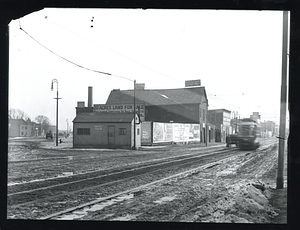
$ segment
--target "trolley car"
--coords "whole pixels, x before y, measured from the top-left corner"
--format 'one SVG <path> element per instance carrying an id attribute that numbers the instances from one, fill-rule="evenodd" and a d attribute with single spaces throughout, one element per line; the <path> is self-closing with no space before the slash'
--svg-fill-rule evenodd
<path id="1" fill-rule="evenodd" d="M 239 123 L 239 128 L 238 141 L 237 146 L 241 149 L 256 149 L 260 146 L 261 132 L 261 128 L 259 124 L 255 121 L 251 119 L 242 119 L 240 125 Z"/>

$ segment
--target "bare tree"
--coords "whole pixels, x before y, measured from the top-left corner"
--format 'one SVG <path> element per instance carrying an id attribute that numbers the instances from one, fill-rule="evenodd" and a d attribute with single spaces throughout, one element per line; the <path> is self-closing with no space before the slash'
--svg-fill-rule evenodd
<path id="1" fill-rule="evenodd" d="M 37 116 L 34 120 L 36 122 L 41 125 L 42 130 L 45 130 L 47 133 L 49 129 L 49 127 L 51 124 L 50 120 L 47 116 L 41 115 Z"/>
<path id="2" fill-rule="evenodd" d="M 9 108 L 9 113 L 8 115 L 10 119 L 21 119 L 26 120 L 30 119 L 28 115 L 23 111 L 19 109 L 11 108 L 10 110 Z"/>

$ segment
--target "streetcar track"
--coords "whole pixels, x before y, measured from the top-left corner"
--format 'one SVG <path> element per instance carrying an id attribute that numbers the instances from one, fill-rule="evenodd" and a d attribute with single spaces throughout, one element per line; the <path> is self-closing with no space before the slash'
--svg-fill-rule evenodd
<path id="1" fill-rule="evenodd" d="M 157 159 L 143 162 L 141 163 L 151 163 L 149 164 L 151 165 L 142 166 L 124 170 L 123 171 L 115 172 L 98 176 L 95 176 L 91 178 L 87 178 L 58 184 L 48 186 L 24 191 L 12 193 L 7 194 L 8 197 L 11 196 L 17 195 L 24 194 L 36 191 L 50 189 L 48 188 L 53 188 L 68 185 L 78 183 L 85 181 L 97 179 L 111 176 L 125 173 L 134 171 L 158 166 L 176 162 L 197 158 L 209 156 L 217 153 L 214 149 L 210 152 L 202 155 L 190 154 L 186 154 L 178 156 L 173 157 L 169 157 L 161 159 Z M 70 176 L 68 177 L 74 177 L 79 176 L 86 175 L 99 172 L 100 173 L 104 171 L 102 170 L 98 170 L 100 171 L 95 171 L 82 174 L 78 174 Z M 226 151 L 233 151 L 231 150 L 226 150 L 222 149 L 217 152 L 222 151 L 223 151 L 224 154 Z M 162 161 L 158 163 L 151 164 L 154 161 Z M 39 181 L 34 182 L 39 184 Z M 17 185 L 13 185 L 16 186 L 20 186 L 21 184 Z M 185 157 L 187 156 L 192 156 L 190 157 Z M 59 179 L 57 178 L 52 178 L 55 179 Z M 169 160 L 173 160 L 172 162 Z M 137 164 L 140 163 L 139 161 Z M 104 170 L 107 171 L 109 170 Z"/>
<path id="2" fill-rule="evenodd" d="M 69 208 L 65 210 L 55 213 L 39 218 L 37 218 L 42 220 L 53 219 L 59 219 L 60 216 L 64 216 L 65 215 L 92 205 L 98 204 L 116 197 L 130 193 L 132 193 L 140 191 L 140 190 L 155 184 L 175 178 L 184 175 L 197 173 L 200 170 L 211 168 L 222 163 L 227 160 L 231 159 L 233 156 L 236 157 L 240 155 L 244 155 L 244 153 L 240 153 L 237 155 L 233 155 L 225 157 L 217 161 L 211 162 L 207 164 L 178 173 L 149 183 L 141 185 L 137 187 L 124 191 L 119 192 L 114 194 L 91 201 L 84 204 L 81 204 L 75 207 Z"/>
<path id="3" fill-rule="evenodd" d="M 182 160 L 177 160 L 177 162 L 189 160 L 187 161 L 189 162 L 184 162 L 180 164 L 173 165 L 171 164 L 177 163 L 173 161 L 169 162 L 161 163 L 149 166 L 150 167 L 140 168 L 135 168 L 129 171 L 131 171 L 131 172 L 139 170 L 142 170 L 146 168 L 153 167 L 152 171 L 147 171 L 143 173 L 139 173 L 138 175 L 135 175 L 120 179 L 111 181 L 105 183 L 92 186 L 86 187 L 82 189 L 77 189 L 73 191 L 64 192 L 59 194 L 48 196 L 41 198 L 35 199 L 31 201 L 24 202 L 16 204 L 8 205 L 12 208 L 15 208 L 23 205 L 27 205 L 32 204 L 36 202 L 40 202 L 46 200 L 59 197 L 66 195 L 70 195 L 84 191 L 92 190 L 93 189 L 102 187 L 107 185 L 111 185 L 122 181 L 126 181 L 131 180 L 134 178 L 140 177 L 142 175 L 146 175 L 148 174 L 157 172 L 172 168 L 173 167 L 179 167 L 183 166 L 187 164 L 193 164 L 194 162 L 190 160 L 198 158 L 209 157 L 216 154 L 212 154 L 210 153 L 208 154 L 190 158 L 180 159 Z M 165 164 L 165 165 L 170 164 L 170 166 L 166 168 L 157 169 L 155 168 Z M 223 153 L 223 155 L 227 153 L 226 149 Z M 21 197 L 24 199 L 26 193 Z M 236 153 L 232 153 L 233 156 Z M 10 198 L 11 201 L 14 198 Z M 20 195 L 22 194 L 18 194 L 16 195 Z M 9 204 L 9 199 L 8 202 Z"/>
<path id="4" fill-rule="evenodd" d="M 8 187 L 19 187 L 26 184 L 33 183 L 39 183 L 42 181 L 61 180 L 66 178 L 70 178 L 80 176 L 101 172 L 105 173 L 105 172 L 116 169 L 117 172 L 117 168 L 116 167 L 112 167 L 104 170 L 96 170 L 85 172 L 75 174 L 66 176 L 53 177 L 44 179 L 42 180 L 38 180 L 26 181 L 13 184 L 9 184 Z M 130 164 L 126 164 L 119 167 L 119 168 L 124 167 L 130 167 L 134 165 L 152 163 L 156 161 L 160 161 L 162 162 L 178 158 L 182 158 L 188 156 L 193 156 L 202 152 L 195 152 L 197 153 L 179 155 L 175 156 L 171 156 L 163 158 L 152 159 L 147 161 L 144 161 L 134 162 Z M 224 148 L 220 149 L 215 149 L 209 150 L 209 153 L 214 152 L 219 152 L 224 150 Z M 78 162 L 78 163 L 82 164 L 82 162 Z M 65 163 L 68 164 L 70 163 Z"/>
<path id="5" fill-rule="evenodd" d="M 192 159 L 197 159 L 206 157 L 211 156 L 218 156 L 219 159 L 221 155 L 213 154 L 210 152 L 202 155 L 194 156 L 199 153 L 187 154 L 173 157 L 163 158 L 166 162 L 160 162 L 156 164 L 149 165 L 130 169 L 125 171 L 117 172 L 110 174 L 112 175 L 123 174 L 126 172 L 131 172 L 148 168 L 153 168 L 158 167 L 162 165 L 171 165 L 167 169 L 162 166 L 160 170 L 165 170 L 169 170 L 175 167 L 176 169 L 187 165 L 193 164 Z M 42 201 L 49 200 L 54 198 L 66 196 L 71 195 L 85 191 L 93 190 L 93 189 L 116 184 L 120 182 L 123 182 L 149 174 L 157 173 L 159 170 L 155 169 L 157 170 L 147 171 L 146 173 L 142 174 L 135 175 L 120 179 L 107 182 L 99 185 L 91 186 L 81 189 L 76 189 L 75 191 L 63 192 L 59 194 L 33 200 L 34 201 L 25 202 L 13 205 L 8 205 L 11 209 L 36 203 Z M 132 191 L 139 190 L 139 188 L 146 187 L 161 181 L 167 180 L 167 178 L 173 178 L 179 175 L 195 170 L 195 169 L 188 170 L 181 173 L 170 176 L 166 178 L 160 179 L 128 190 L 107 196 L 92 202 L 99 203 L 117 196 L 123 194 L 128 193 L 128 191 Z M 236 148 L 231 148 L 227 149 L 221 148 L 223 149 L 218 150 L 225 154 L 230 151 L 231 155 L 219 160 L 215 161 L 214 157 L 210 159 L 214 162 L 197 167 L 199 168 L 207 166 L 208 167 L 212 167 L 220 162 L 221 162 L 232 157 L 236 157 L 240 155 L 245 155 L 248 153 L 244 151 L 240 151 Z M 11 196 L 24 194 L 30 192 L 49 189 L 51 187 L 57 187 L 66 185 L 74 183 L 80 183 L 84 181 L 95 179 L 95 178 L 90 178 L 84 179 L 74 182 L 70 182 L 63 184 L 58 185 L 54 185 L 37 189 L 30 190 L 12 194 L 8 194 Z M 59 215 L 79 209 L 91 205 L 95 203 L 88 202 L 72 208 L 59 212 Z M 264 147 L 260 146 L 260 151 L 263 151 L 264 148 L 266 149 L 275 144 L 270 142 Z M 55 214 L 51 214 L 50 216 L 42 217 L 39 219 L 47 219 L 51 218 L 55 216 Z M 166 161 L 174 158 L 182 158 L 174 161 Z M 111 176 L 109 175 L 102 175 L 96 178 L 106 177 Z M 177 162 L 182 162 L 184 163 L 178 164 L 172 165 Z M 192 157 L 183 157 L 187 155 L 190 156 L 192 155 Z M 160 158 L 155 160 L 161 160 Z M 214 154 L 216 151 L 214 149 Z M 189 161 L 187 162 L 183 162 L 184 161 Z M 150 161 L 153 162 L 153 160 Z"/>

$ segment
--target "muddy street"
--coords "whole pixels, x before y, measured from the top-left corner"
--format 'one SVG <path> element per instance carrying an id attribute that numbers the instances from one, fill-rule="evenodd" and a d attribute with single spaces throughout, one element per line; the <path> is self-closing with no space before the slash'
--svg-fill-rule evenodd
<path id="1" fill-rule="evenodd" d="M 251 151 L 241 151 L 234 147 L 227 148 L 222 144 L 205 147 L 197 145 L 165 146 L 141 149 L 136 151 L 126 150 L 72 149 L 67 140 L 61 148 L 55 148 L 52 143 L 45 140 L 13 140 L 9 142 L 8 169 L 8 219 L 42 219 L 48 216 L 53 219 L 127 221 L 208 222 L 267 223 L 286 223 L 286 209 L 278 209 L 286 203 L 286 185 L 280 197 L 280 204 L 272 199 L 275 193 L 277 150 L 276 140 L 266 139 L 259 149 Z M 57 212 L 61 215 L 52 215 Z"/>

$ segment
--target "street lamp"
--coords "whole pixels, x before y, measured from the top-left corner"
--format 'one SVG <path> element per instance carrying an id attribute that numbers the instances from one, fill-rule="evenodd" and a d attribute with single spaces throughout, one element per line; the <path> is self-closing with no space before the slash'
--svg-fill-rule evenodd
<path id="1" fill-rule="evenodd" d="M 66 119 L 67 126 L 66 137 L 68 137 L 68 119 Z"/>
<path id="2" fill-rule="evenodd" d="M 51 89 L 53 92 L 53 83 L 56 83 L 57 87 L 57 97 L 53 99 L 56 99 L 57 100 L 56 111 L 56 146 L 58 146 L 58 100 L 62 98 L 58 98 L 58 83 L 57 79 L 53 79 L 51 85 Z"/>

